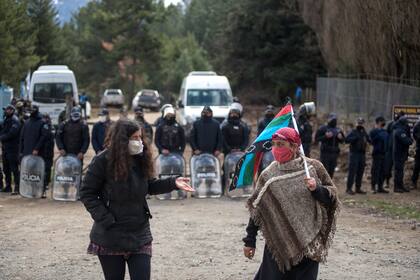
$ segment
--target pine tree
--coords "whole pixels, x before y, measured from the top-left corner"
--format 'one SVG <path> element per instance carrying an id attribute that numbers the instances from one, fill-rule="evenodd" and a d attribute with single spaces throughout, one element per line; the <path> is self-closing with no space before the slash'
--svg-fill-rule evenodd
<path id="1" fill-rule="evenodd" d="M 28 0 L 28 13 L 32 21 L 34 28 L 33 32 L 36 34 L 36 42 L 35 44 L 36 48 L 35 52 L 40 58 L 39 64 L 62 64 L 64 56 L 63 51 L 64 46 L 60 34 L 60 27 L 57 18 L 58 13 L 51 0 Z"/>
<path id="2" fill-rule="evenodd" d="M 16 88 L 18 88 L 19 81 L 23 79 L 29 69 L 38 63 L 39 59 L 34 53 L 35 48 L 33 47 L 35 39 L 32 33 L 32 27 L 31 22 L 27 15 L 26 10 L 27 8 L 24 2 L 9 0 L 1 0 L 0 3 L 0 82 Z"/>

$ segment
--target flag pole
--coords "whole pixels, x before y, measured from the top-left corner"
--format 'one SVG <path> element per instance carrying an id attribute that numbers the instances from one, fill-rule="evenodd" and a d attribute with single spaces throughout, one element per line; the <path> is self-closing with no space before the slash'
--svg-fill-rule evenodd
<path id="1" fill-rule="evenodd" d="M 304 162 L 304 167 L 306 175 L 309 179 L 310 175 L 307 163 L 305 156 L 303 146 L 301 142 L 299 149 Z M 300 136 L 299 130 L 297 124 L 294 114 L 293 105 L 291 104 L 290 103 L 291 107 L 292 119 L 294 127 L 294 128 Z"/>

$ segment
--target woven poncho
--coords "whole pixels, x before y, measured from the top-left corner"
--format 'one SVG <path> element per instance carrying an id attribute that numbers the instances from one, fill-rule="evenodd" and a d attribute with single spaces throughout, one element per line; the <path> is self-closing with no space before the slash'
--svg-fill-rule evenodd
<path id="1" fill-rule="evenodd" d="M 306 257 L 318 262 L 325 262 L 336 228 L 336 217 L 338 213 L 339 205 L 336 188 L 324 167 L 318 160 L 306 158 L 311 176 L 316 179 L 317 184 L 327 188 L 334 203 L 329 206 L 323 205 L 313 197 L 303 181 L 306 176 L 302 158 L 298 158 L 283 164 L 274 162 L 261 173 L 255 191 L 248 201 L 248 208 L 254 221 L 260 228 L 266 241 L 267 246 L 282 272 L 290 269 Z"/>

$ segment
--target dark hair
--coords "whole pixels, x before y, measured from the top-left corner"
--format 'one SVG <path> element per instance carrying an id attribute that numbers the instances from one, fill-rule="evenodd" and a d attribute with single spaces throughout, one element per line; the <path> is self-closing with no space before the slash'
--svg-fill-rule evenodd
<path id="1" fill-rule="evenodd" d="M 380 116 L 375 119 L 376 124 L 382 123 L 386 121 L 384 117 L 382 116 Z"/>
<path id="2" fill-rule="evenodd" d="M 136 122 L 126 119 L 120 119 L 111 126 L 107 134 L 105 145 L 109 151 L 108 158 L 110 171 L 115 181 L 123 181 L 127 180 L 130 168 L 134 165 L 133 158 L 129 153 L 128 145 L 130 137 L 141 128 Z M 144 149 L 142 154 L 135 157 L 142 175 L 148 179 L 152 178 L 154 176 L 153 163 L 151 151 L 147 145 L 146 141 L 143 140 Z M 144 136 L 142 132 L 142 140 Z"/>

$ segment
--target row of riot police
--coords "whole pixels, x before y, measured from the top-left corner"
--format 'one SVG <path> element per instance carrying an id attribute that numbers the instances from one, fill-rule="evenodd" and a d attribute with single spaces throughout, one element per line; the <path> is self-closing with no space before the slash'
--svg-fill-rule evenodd
<path id="1" fill-rule="evenodd" d="M 409 192 L 409 188 L 405 186 L 403 181 L 404 175 L 404 165 L 408 158 L 409 147 L 413 144 L 413 138 L 417 143 L 417 147 L 415 161 L 415 166 L 412 178 L 413 185 L 416 186 L 420 169 L 420 157 L 419 153 L 420 131 L 420 123 L 416 124 L 413 131 L 413 137 L 411 135 L 411 130 L 407 119 L 403 113 L 398 114 L 392 122 L 391 121 L 385 129 L 386 123 L 385 118 L 381 116 L 376 118 L 375 123 L 375 127 L 368 133 L 365 128 L 365 121 L 361 118 L 357 119 L 355 127 L 345 136 L 343 130 L 337 127 L 337 114 L 331 113 L 328 117 L 328 123 L 320 127 L 316 133 L 315 139 L 321 144 L 320 159 L 326 168 L 330 176 L 333 177 L 340 151 L 340 144 L 349 144 L 349 161 L 346 193 L 352 195 L 356 193 L 363 194 L 367 193 L 361 189 L 363 175 L 365 170 L 367 146 L 372 145 L 371 187 L 373 192 L 388 193 L 384 186 L 389 186 L 389 180 L 394 172 L 394 192 L 400 193 Z M 355 183 L 355 191 L 352 190 Z"/>
<path id="2" fill-rule="evenodd" d="M 40 114 L 38 106 L 34 105 L 30 106 L 28 116 L 20 120 L 18 112 L 14 106 L 11 104 L 4 108 L 5 113 L 0 132 L 0 140 L 2 143 L 2 148 L 3 170 L 0 174 L 0 185 L 3 192 L 12 192 L 12 180 L 15 186 L 12 195 L 19 194 L 19 190 L 21 179 L 26 180 L 34 180 L 40 176 L 33 175 L 31 178 L 27 173 L 23 174 L 24 178 L 20 178 L 20 166 L 22 159 L 30 155 L 42 158 L 42 162 L 45 169 L 43 171 L 43 183 L 44 188 L 41 196 L 45 198 L 45 191 L 50 182 L 51 174 L 51 170 L 54 158 L 54 142 L 55 142 L 62 156 L 69 154 L 76 155 L 81 162 L 89 146 L 89 130 L 87 125 L 81 118 L 81 111 L 79 107 L 74 107 L 71 112 L 69 119 L 61 123 L 55 133 L 51 120 L 48 114 Z M 5 176 L 5 187 L 3 185 L 3 171 Z"/>

